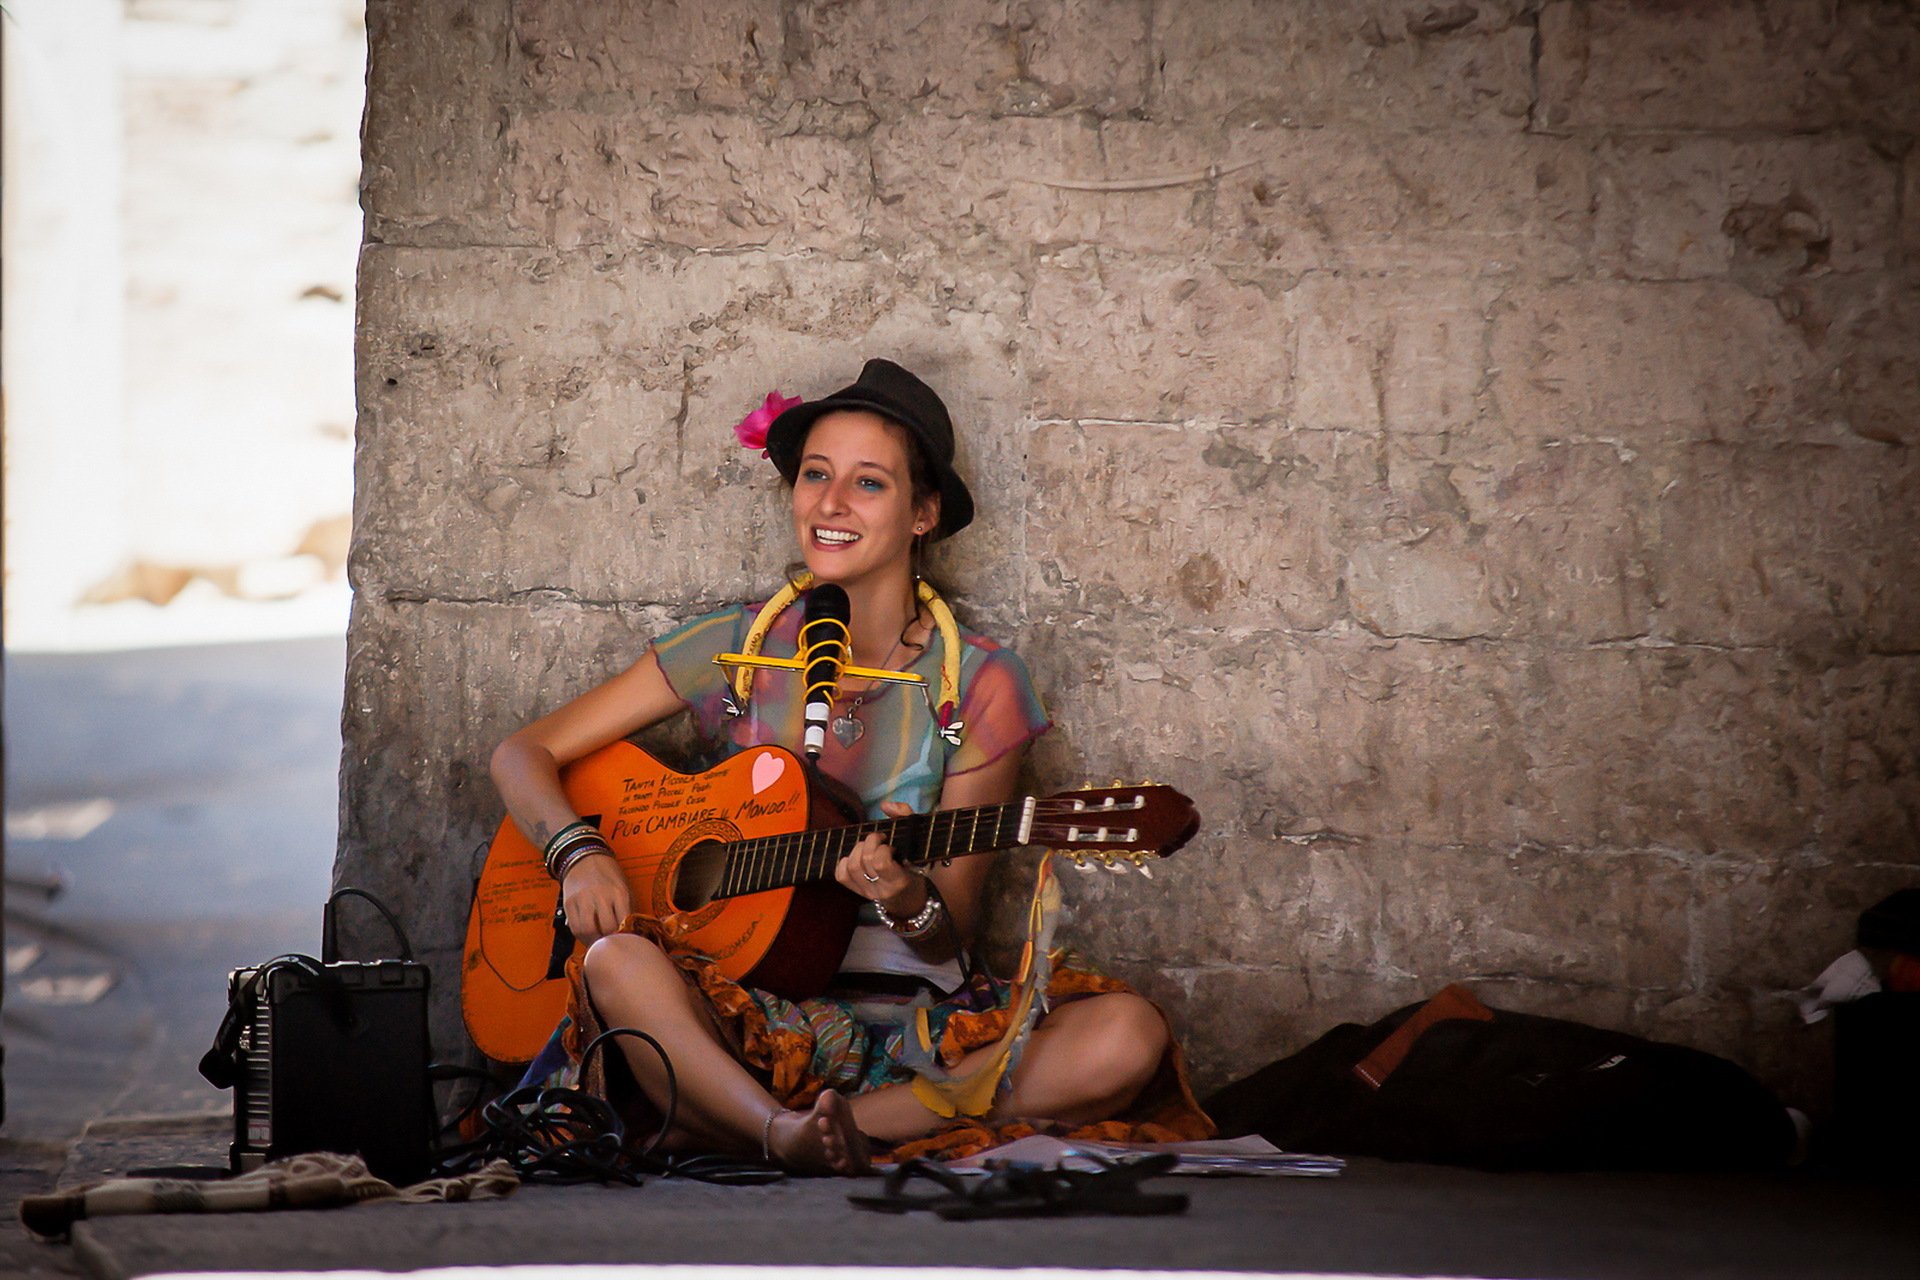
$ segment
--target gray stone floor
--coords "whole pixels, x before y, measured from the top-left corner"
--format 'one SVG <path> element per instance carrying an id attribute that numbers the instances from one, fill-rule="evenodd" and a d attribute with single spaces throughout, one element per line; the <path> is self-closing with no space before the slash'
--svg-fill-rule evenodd
<path id="1" fill-rule="evenodd" d="M 1220 1270 L 1355 1275 L 1550 1277 L 1914 1277 L 1920 1257 L 1920 1222 L 1913 1188 L 1851 1184 L 1813 1176 L 1502 1175 L 1359 1160 L 1340 1179 L 1160 1179 L 1152 1188 L 1188 1192 L 1192 1205 L 1180 1217 L 1098 1217 L 948 1222 L 924 1213 L 888 1216 L 850 1206 L 847 1192 L 877 1193 L 879 1181 L 795 1180 L 769 1187 L 731 1188 L 656 1178 L 637 1188 L 526 1188 L 505 1200 L 467 1205 L 385 1206 L 224 1218 L 121 1218 L 80 1224 L 77 1250 L 97 1277 L 130 1277 L 169 1271 L 311 1268 L 404 1269 L 521 1263 L 832 1265 L 836 1266 Z M 153 1159 L 165 1144 L 122 1133 L 75 1152 L 89 1174 L 129 1149 Z M 202 1152 L 213 1152 L 225 1136 L 208 1132 L 196 1139 Z M 196 1138 L 177 1133 L 173 1154 L 191 1154 Z"/>

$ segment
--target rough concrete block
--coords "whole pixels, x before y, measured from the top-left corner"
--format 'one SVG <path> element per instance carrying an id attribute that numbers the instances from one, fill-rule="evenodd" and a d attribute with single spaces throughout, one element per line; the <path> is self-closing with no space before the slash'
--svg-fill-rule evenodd
<path id="1" fill-rule="evenodd" d="M 552 110 L 514 112 L 508 127 L 510 223 L 516 231 L 562 251 L 586 245 L 654 243 L 698 249 L 768 248 L 780 251 L 831 248 L 861 240 L 871 197 L 871 170 L 864 148 L 821 134 L 779 134 L 757 119 L 743 115 Z"/>
<path id="2" fill-rule="evenodd" d="M 1828 277 L 1791 287 L 1778 301 L 1784 316 L 1827 356 L 1827 377 L 1808 414 L 1829 427 L 1832 437 L 1843 442 L 1854 436 L 1882 444 L 1909 447 L 1920 442 L 1920 341 L 1920 263 L 1896 272 L 1866 277 Z"/>
<path id="3" fill-rule="evenodd" d="M 1154 964 L 1171 966 L 1303 964 L 1303 936 L 1310 909 L 1310 883 L 1304 851 L 1281 842 L 1208 836 L 1152 866 L 1152 880 L 1095 867 L 1076 871 L 1070 862 L 1057 860 L 1074 917 L 1073 932 L 1101 962 Z"/>
<path id="4" fill-rule="evenodd" d="M 1659 854 L 1564 850 L 1524 844 L 1508 848 L 1376 849 L 1372 872 L 1381 879 L 1381 949 L 1392 968 L 1425 976 L 1435 985 L 1485 974 L 1617 991 L 1682 988 L 1688 980 L 1690 878 L 1685 867 Z"/>
<path id="5" fill-rule="evenodd" d="M 1897 4 L 1828 4 L 1813 0 L 1711 0 L 1679 6 L 1651 6 L 1620 0 L 1587 4 L 1557 0 L 1540 11 L 1537 123 L 1553 129 L 1760 129 L 1794 132 L 1868 125 L 1910 133 L 1920 126 L 1920 96 L 1913 92 L 1920 56 L 1920 28 L 1909 7 Z"/>
<path id="6" fill-rule="evenodd" d="M 1505 607 L 1509 586 L 1494 573 L 1477 547 L 1465 544 L 1459 530 L 1449 530 L 1438 538 L 1412 542 L 1398 538 L 1357 540 L 1351 549 L 1345 573 L 1354 620 L 1363 628 L 1385 637 L 1413 636 L 1451 640 L 1502 635 L 1509 627 Z"/>
<path id="7" fill-rule="evenodd" d="M 705 107 L 744 108 L 769 98 L 782 78 L 783 22 L 780 0 L 609 0 L 586 6 L 556 0 L 518 0 L 513 6 L 513 42 L 524 93 L 540 103 L 605 109 L 601 104 L 690 103 Z"/>
<path id="8" fill-rule="evenodd" d="M 1145 623 L 1136 631 L 1079 627 L 1046 643 L 1028 643 L 1059 727 L 1033 751 L 1041 777 L 1152 776 L 1193 794 L 1211 832 L 1237 836 L 1379 838 L 1430 846 L 1664 849 L 1761 855 L 1793 850 L 1816 838 L 1827 795 L 1821 766 L 1824 697 L 1819 676 L 1782 657 L 1688 649 L 1526 649 L 1475 642 L 1385 642 L 1337 632 L 1307 636 L 1241 631 L 1173 638 Z"/>
<path id="9" fill-rule="evenodd" d="M 1586 143 L 1567 139 L 1463 132 L 1387 132 L 1360 124 L 1316 129 L 1287 129 L 1255 124 L 1228 131 L 1219 159 L 1223 165 L 1256 161 L 1221 178 L 1215 203 L 1213 259 L 1223 263 L 1264 264 L 1294 274 L 1310 271 L 1410 272 L 1422 275 L 1566 277 L 1583 271 L 1593 234 L 1591 155 Z"/>
<path id="10" fill-rule="evenodd" d="M 1382 866 L 1396 852 L 1395 847 L 1347 835 L 1283 837 L 1288 852 L 1280 857 L 1300 860 L 1308 874 L 1305 911 L 1297 943 L 1307 971 L 1397 973 L 1383 949 L 1392 942 L 1383 929 L 1384 913 Z"/>
<path id="11" fill-rule="evenodd" d="M 1152 106 L 1156 114 L 1188 119 L 1255 118 L 1310 124 L 1354 121 L 1423 127 L 1440 118 L 1456 127 L 1518 132 L 1525 124 L 1532 95 L 1530 50 L 1533 32 L 1526 5 L 1513 0 L 1491 3 L 1438 5 L 1421 0 L 1373 0 L 1360 4 L 1331 0 L 1277 6 L 1256 0 L 1200 0 L 1154 7 L 1153 34 L 1157 57 Z"/>
<path id="12" fill-rule="evenodd" d="M 759 574 L 777 571 L 786 551 L 767 542 L 784 529 L 752 487 L 756 472 L 690 459 L 685 448 L 682 332 L 779 288 L 780 269 L 758 275 L 731 259 L 672 260 L 480 250 L 369 253 L 362 268 L 361 473 L 354 578 L 361 592 L 497 600 L 527 590 L 555 590 L 598 601 L 708 598 L 717 592 L 745 593 Z M 695 540 L 683 533 L 717 506 L 741 513 Z"/>
<path id="13" fill-rule="evenodd" d="M 1353 529 L 1344 576 L 1352 617 L 1367 629 L 1381 635 L 1460 639 L 1475 636 L 1591 643 L 1646 635 L 1652 606 L 1646 555 L 1651 534 L 1653 478 L 1645 468 L 1606 445 L 1529 446 L 1497 437 L 1436 440 L 1395 436 L 1382 451 L 1389 478 L 1349 497 L 1347 510 Z"/>
<path id="14" fill-rule="evenodd" d="M 988 236 L 1015 250 L 1086 243 L 1150 254 L 1193 257 L 1206 249 L 1209 209 L 1205 183 L 1174 182 L 1156 189 L 1086 190 L 1078 184 L 1176 178 L 1199 167 L 1190 133 L 1129 121 L 1094 122 L 1084 118 L 963 118 L 916 114 L 877 128 L 871 142 L 877 199 L 871 222 L 879 240 L 900 246 L 935 245 L 950 253 L 978 251 L 979 237 Z"/>
<path id="15" fill-rule="evenodd" d="M 1903 868 L 1910 885 L 1920 879 L 1920 662 L 1910 642 L 1899 656 L 1864 658 L 1828 672 L 1824 754 L 1830 800 L 1822 830 L 1822 846 L 1838 859 Z"/>
<path id="16" fill-rule="evenodd" d="M 1164 263 L 1078 249 L 1041 258 L 1031 293 L 1027 363 L 1033 375 L 1036 415 L 1043 418 L 1088 418 L 1161 421 L 1201 416 L 1232 422 L 1273 417 L 1285 412 L 1294 327 L 1285 296 L 1274 281 L 1238 278 L 1203 263 Z"/>
<path id="17" fill-rule="evenodd" d="M 1372 475 L 1371 453 L 1363 443 L 1332 433 L 1284 432 L 1268 428 L 1218 428 L 1048 423 L 1035 430 L 1028 459 L 1036 505 L 1027 518 L 1028 595 L 1032 612 L 1052 625 L 1104 618 L 1160 618 L 1173 625 L 1323 628 L 1339 617 L 1339 577 L 1344 539 L 1343 502 Z"/>
<path id="18" fill-rule="evenodd" d="M 799 0 L 786 11 L 783 93 L 795 98 L 865 102 L 887 117 L 917 109 L 947 114 L 988 113 L 1046 97 L 1046 88 L 1023 75 L 1023 45 L 1006 0 L 967 0 L 963 3 L 902 7 L 887 0 Z"/>
<path id="19" fill-rule="evenodd" d="M 1320 824 L 1302 811 L 1310 799 L 1293 791 L 1314 786 L 1313 773 L 1324 768 L 1318 743 L 1312 741 L 1310 711 L 1287 700 L 1312 684 L 1307 672 L 1311 658 L 1294 639 L 1276 631 L 1190 636 L 1155 622 L 1136 627 L 1038 624 L 1021 647 L 1056 723 L 1054 730 L 1033 745 L 1034 775 L 1053 785 L 1076 783 L 1083 778 L 1152 778 L 1178 787 L 1196 800 L 1207 840 L 1292 834 Z"/>
<path id="20" fill-rule="evenodd" d="M 1512 289 L 1493 307 L 1491 398 L 1506 427 L 1522 439 L 1612 440 L 1634 449 L 1662 442 L 1708 439 L 1734 442 L 1805 435 L 1804 404 L 1816 398 L 1825 363 L 1772 303 L 1729 283 L 1630 284 L 1609 282 L 1582 282 Z"/>
<path id="21" fill-rule="evenodd" d="M 1822 677 L 1792 657 L 1764 651 L 1634 647 L 1541 653 L 1514 671 L 1510 697 L 1520 712 L 1519 740 L 1533 805 L 1514 820 L 1524 837 L 1542 844 L 1780 857 L 1817 840 L 1830 795 L 1821 768 L 1826 702 Z"/>
<path id="22" fill-rule="evenodd" d="M 1902 213 L 1902 240 L 1904 262 L 1910 265 L 1920 261 L 1920 148 L 1909 148 L 1903 159 L 1903 185 L 1900 206 Z"/>
<path id="23" fill-rule="evenodd" d="M 1920 630 L 1920 548 L 1911 535 L 1920 524 L 1920 469 L 1905 450 L 1857 440 L 1850 445 L 1751 449 L 1704 444 L 1659 457 L 1653 468 L 1661 483 L 1652 564 L 1660 600 L 1659 633 L 1689 643 L 1775 646 L 1808 656 L 1865 650 L 1912 651 Z"/>
<path id="24" fill-rule="evenodd" d="M 1330 637 L 1309 642 L 1315 657 L 1332 668 L 1328 682 L 1302 683 L 1286 695 L 1305 704 L 1303 718 L 1315 730 L 1302 751 L 1313 755 L 1289 790 L 1305 808 L 1303 828 L 1408 840 L 1420 844 L 1501 844 L 1530 838 L 1544 800 L 1529 770 L 1531 759 L 1522 727 L 1532 708 L 1513 686 L 1506 654 L 1475 644 L 1435 643 L 1359 644 Z"/>
<path id="25" fill-rule="evenodd" d="M 1149 39 L 1150 0 L 1030 0 L 1011 9 L 1026 77 L 1010 86 L 1000 104 L 1001 112 L 1078 110 L 1108 116 L 1145 110 L 1152 71 L 1152 46 Z"/>
<path id="26" fill-rule="evenodd" d="M 1849 136 L 1744 138 L 1655 136 L 1608 139 L 1596 148 L 1599 242 L 1595 258 L 1630 276 L 1661 279 L 1729 276 L 1759 293 L 1773 293 L 1798 278 L 1834 272 L 1878 271 L 1887 267 L 1897 242 L 1899 165 L 1862 139 Z"/>
<path id="27" fill-rule="evenodd" d="M 1256 968 L 1195 968 L 1153 980 L 1144 974 L 1134 981 L 1171 1011 L 1188 1057 L 1191 1080 L 1199 1098 L 1267 1064 L 1303 1047 L 1332 1025 L 1312 1002 L 1305 974 L 1298 970 L 1277 966 Z"/>
<path id="28" fill-rule="evenodd" d="M 368 6 L 368 104 L 363 126 L 362 203 L 367 212 L 367 239 L 371 242 L 454 244 L 512 242 L 505 220 L 508 199 L 503 134 L 509 78 L 509 0 L 435 0 L 427 5 L 371 0 Z"/>
<path id="29" fill-rule="evenodd" d="M 1379 641 L 1345 629 L 1311 636 L 1244 629 L 1182 635 L 1142 623 L 1101 629 L 1083 623 L 1055 640 L 1070 652 L 1037 646 L 1058 728 L 1035 748 L 1036 768 L 1043 776 L 1153 776 L 1193 794 L 1209 830 L 1227 838 L 1395 837 L 1431 844 L 1527 839 L 1529 816 L 1544 806 L 1528 774 L 1529 757 L 1519 724 L 1531 709 L 1510 691 L 1511 676 L 1485 647 Z"/>
<path id="30" fill-rule="evenodd" d="M 1289 296 L 1298 324 L 1293 421 L 1302 427 L 1426 434 L 1457 430 L 1476 419 L 1486 354 L 1487 313 L 1498 287 L 1448 278 L 1315 276 L 1303 280 Z"/>

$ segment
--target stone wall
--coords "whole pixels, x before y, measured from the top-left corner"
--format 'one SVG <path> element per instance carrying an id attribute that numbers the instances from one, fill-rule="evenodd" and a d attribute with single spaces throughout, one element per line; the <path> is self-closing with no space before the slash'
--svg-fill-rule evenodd
<path id="1" fill-rule="evenodd" d="M 793 555 L 771 467 L 735 448 L 727 428 L 769 390 L 819 395 L 880 352 L 922 371 L 954 405 L 982 514 L 938 564 L 970 619 L 1026 655 L 1060 725 L 1032 754 L 1035 786 L 1147 774 L 1195 794 L 1206 829 L 1158 878 L 1072 877 L 1073 940 L 1166 1003 L 1206 1084 L 1459 980 L 1495 1003 L 1618 1026 L 1724 1051 L 1816 1106 L 1827 1042 L 1781 998 L 1849 944 L 1856 911 L 1920 872 L 1920 169 L 1920 19 L 1910 5 L 1824 0 L 1686 4 L 1393 0 L 718 0 L 373 2 L 360 291 L 358 482 L 340 872 L 401 902 L 440 972 L 446 1040 L 470 866 L 500 814 L 485 755 L 508 729 L 620 668 L 673 618 L 769 589 Z"/>

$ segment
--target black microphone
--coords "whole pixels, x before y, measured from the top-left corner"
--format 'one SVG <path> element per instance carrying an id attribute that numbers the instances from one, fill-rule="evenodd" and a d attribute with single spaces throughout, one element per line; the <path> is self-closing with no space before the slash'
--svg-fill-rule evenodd
<path id="1" fill-rule="evenodd" d="M 837 695 L 843 667 L 850 661 L 850 601 L 843 587 L 833 583 L 816 584 L 809 593 L 804 621 L 800 630 L 799 654 L 805 665 L 805 724 L 803 750 L 809 759 L 817 759 L 823 749 L 831 706 Z"/>

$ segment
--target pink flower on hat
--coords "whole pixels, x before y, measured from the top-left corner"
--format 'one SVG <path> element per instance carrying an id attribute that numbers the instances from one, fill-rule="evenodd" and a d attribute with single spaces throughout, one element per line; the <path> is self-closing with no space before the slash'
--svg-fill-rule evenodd
<path id="1" fill-rule="evenodd" d="M 766 440 L 771 425 L 784 411 L 803 402 L 801 398 L 790 398 L 782 396 L 777 390 L 769 393 L 763 403 L 734 426 L 734 433 L 742 448 L 758 448 L 766 456 Z"/>

